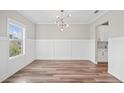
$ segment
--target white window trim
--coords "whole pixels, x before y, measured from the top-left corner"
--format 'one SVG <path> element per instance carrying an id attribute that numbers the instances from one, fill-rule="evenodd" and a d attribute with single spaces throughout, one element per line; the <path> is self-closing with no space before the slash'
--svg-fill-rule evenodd
<path id="1" fill-rule="evenodd" d="M 10 61 L 11 59 L 15 59 L 25 55 L 25 38 L 26 34 L 25 36 L 26 30 L 25 26 L 21 23 L 13 19 L 7 17 L 7 34 L 9 42 L 9 46 L 10 45 L 9 32 L 9 26 L 10 22 L 13 23 L 15 23 L 13 24 L 21 27 L 23 27 L 23 46 L 22 53 L 18 55 L 10 57 L 9 56 Z"/>

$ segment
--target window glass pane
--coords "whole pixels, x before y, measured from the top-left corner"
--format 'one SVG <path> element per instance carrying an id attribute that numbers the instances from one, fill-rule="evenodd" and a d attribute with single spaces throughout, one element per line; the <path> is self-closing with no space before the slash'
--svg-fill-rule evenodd
<path id="1" fill-rule="evenodd" d="M 22 39 L 23 37 L 23 29 L 15 25 L 9 24 L 9 31 L 10 39 Z"/>
<path id="2" fill-rule="evenodd" d="M 9 23 L 9 35 L 10 43 L 9 56 L 11 57 L 16 56 L 22 54 L 23 50 L 23 27 L 19 26 L 18 25 L 13 23 Z"/>
<path id="3" fill-rule="evenodd" d="M 21 42 L 17 40 L 18 41 L 14 40 L 10 40 L 10 52 L 9 50 L 10 54 L 10 57 L 20 55 L 22 53 L 22 49 Z"/>

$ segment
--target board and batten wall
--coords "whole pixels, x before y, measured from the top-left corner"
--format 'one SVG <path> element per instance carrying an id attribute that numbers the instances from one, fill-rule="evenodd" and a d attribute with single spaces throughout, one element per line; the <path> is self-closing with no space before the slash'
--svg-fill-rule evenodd
<path id="1" fill-rule="evenodd" d="M 28 20 L 24 17 L 20 15 L 20 14 L 13 10 L 14 11 L 0 10 L 0 81 L 2 81 L 13 74 L 18 71 L 25 66 L 30 63 L 35 59 L 35 24 Z M 8 18 L 12 19 L 24 25 L 26 29 L 26 33 L 24 34 L 26 34 L 25 49 L 25 55 L 23 55 L 13 59 L 9 59 L 9 39 L 7 33 L 7 22 Z"/>
<path id="2" fill-rule="evenodd" d="M 110 11 L 101 17 L 96 20 L 96 21 L 91 24 L 90 29 L 91 33 L 90 38 L 90 47 L 91 45 L 90 53 L 90 57 L 95 63 L 95 34 L 96 26 L 101 24 L 107 21 L 109 22 L 108 30 L 109 35 L 108 46 L 108 72 L 113 75 L 119 79 L 124 82 L 124 51 L 123 53 L 124 49 L 124 11 L 122 10 L 116 10 L 118 11 L 113 10 L 112 12 L 112 10 Z"/>
<path id="3" fill-rule="evenodd" d="M 53 59 L 57 60 L 60 59 L 69 60 L 73 59 L 80 60 L 89 60 L 89 48 L 90 30 L 90 25 L 84 24 L 72 24 L 62 32 L 57 26 L 56 24 L 40 24 L 36 25 L 36 59 Z"/>
<path id="4" fill-rule="evenodd" d="M 124 11 L 110 11 L 104 15 L 99 18 L 94 22 L 90 25 L 78 24 L 71 24 L 69 28 L 66 29 L 66 31 L 62 32 L 59 30 L 55 24 L 40 24 L 36 25 L 36 33 L 35 30 L 35 25 L 24 17 L 19 14 L 15 11 L 2 11 L 1 9 L 0 14 L 0 81 L 4 80 L 5 79 L 13 74 L 31 62 L 35 59 L 35 51 L 36 53 L 36 59 L 79 59 L 88 60 L 88 59 L 94 62 L 95 64 L 95 30 L 96 26 L 103 23 L 107 21 L 109 21 L 109 29 L 108 27 L 109 32 L 109 36 L 108 51 L 109 51 L 108 56 L 108 72 L 110 73 L 119 79 L 124 82 L 124 56 L 123 58 L 124 52 L 124 30 L 124 20 L 123 22 L 124 16 Z M 26 27 L 26 54 L 15 59 L 11 60 L 9 60 L 9 43 L 7 35 L 7 18 L 10 18 L 19 22 L 25 25 Z M 35 46 L 35 42 L 36 44 L 36 49 Z"/>

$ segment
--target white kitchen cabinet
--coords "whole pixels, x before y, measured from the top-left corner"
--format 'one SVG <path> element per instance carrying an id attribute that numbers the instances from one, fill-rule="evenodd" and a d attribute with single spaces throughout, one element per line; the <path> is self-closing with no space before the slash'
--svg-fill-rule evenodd
<path id="1" fill-rule="evenodd" d="M 97 56 L 98 54 L 97 61 L 100 62 L 107 62 L 108 60 L 108 53 L 107 49 L 98 49 L 98 53 Z"/>
<path id="2" fill-rule="evenodd" d="M 100 41 L 108 41 L 108 26 L 100 26 L 98 27 L 97 36 L 97 40 Z"/>

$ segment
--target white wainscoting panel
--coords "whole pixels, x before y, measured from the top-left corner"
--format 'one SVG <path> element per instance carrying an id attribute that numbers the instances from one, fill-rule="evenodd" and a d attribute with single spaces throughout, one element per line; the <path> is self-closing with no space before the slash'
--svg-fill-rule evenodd
<path id="1" fill-rule="evenodd" d="M 108 69 L 109 73 L 110 73 L 119 79 L 124 82 L 124 37 L 120 37 L 116 38 L 113 38 L 109 39 L 108 46 Z"/>
<path id="2" fill-rule="evenodd" d="M 95 59 L 95 40 L 89 40 L 89 60 L 92 60 L 90 61 L 94 63 L 97 64 L 96 60 Z"/>
<path id="3" fill-rule="evenodd" d="M 36 40 L 36 59 L 53 59 L 54 57 L 54 41 L 52 40 Z"/>
<path id="4" fill-rule="evenodd" d="M 72 40 L 71 43 L 71 48 L 72 52 L 71 50 L 72 54 L 71 52 L 72 56 L 72 59 L 79 59 L 88 60 L 89 58 L 89 40 Z"/>
<path id="5" fill-rule="evenodd" d="M 89 60 L 89 40 L 36 40 L 36 59 L 47 59 L 45 60 L 50 59 L 65 59 L 63 60 L 72 59 L 87 60 Z"/>
<path id="6" fill-rule="evenodd" d="M 8 52 L 7 54 L 8 50 L 8 41 L 7 37 L 0 37 L 0 82 L 5 79 L 7 75 L 8 61 Z"/>
<path id="7" fill-rule="evenodd" d="M 28 63 L 33 62 L 31 61 L 35 60 L 35 40 L 31 39 L 26 39 L 26 41 L 25 45 L 26 43 L 25 47 L 26 45 L 25 52 L 26 58 L 25 56 L 25 61 Z"/>
<path id="8" fill-rule="evenodd" d="M 54 43 L 54 59 L 71 59 L 71 41 L 69 40 L 55 40 Z"/>

